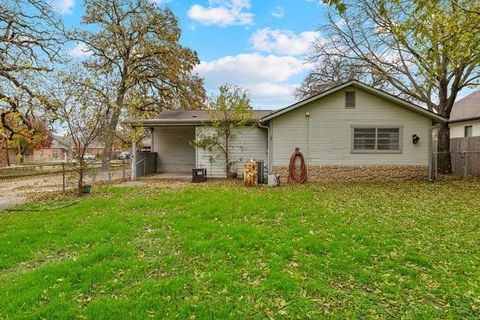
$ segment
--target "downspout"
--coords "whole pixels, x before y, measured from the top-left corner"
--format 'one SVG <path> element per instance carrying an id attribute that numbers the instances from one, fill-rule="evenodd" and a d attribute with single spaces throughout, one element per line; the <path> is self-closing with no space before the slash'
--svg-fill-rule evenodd
<path id="1" fill-rule="evenodd" d="M 307 119 L 306 137 L 307 157 L 306 165 L 307 169 L 307 178 L 308 180 L 308 175 L 310 164 L 310 123 L 310 112 L 306 112 L 305 115 L 305 116 Z"/>
<path id="2" fill-rule="evenodd" d="M 257 124 L 258 126 L 259 127 L 267 130 L 267 164 L 268 172 L 270 173 L 272 169 L 272 167 L 270 161 L 271 144 L 270 140 L 271 138 L 270 131 L 270 127 L 262 124 L 260 120 Z"/>

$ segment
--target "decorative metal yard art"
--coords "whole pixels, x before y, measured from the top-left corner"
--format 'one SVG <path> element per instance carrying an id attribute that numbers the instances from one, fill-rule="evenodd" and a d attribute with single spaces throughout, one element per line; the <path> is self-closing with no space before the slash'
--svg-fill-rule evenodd
<path id="1" fill-rule="evenodd" d="M 288 182 L 291 183 L 305 183 L 307 180 L 307 173 L 305 161 L 303 154 L 300 151 L 299 147 L 296 147 L 295 150 L 290 159 L 289 168 Z M 300 160 L 300 167 L 299 171 L 301 172 L 297 176 L 296 161 L 298 157 Z"/>

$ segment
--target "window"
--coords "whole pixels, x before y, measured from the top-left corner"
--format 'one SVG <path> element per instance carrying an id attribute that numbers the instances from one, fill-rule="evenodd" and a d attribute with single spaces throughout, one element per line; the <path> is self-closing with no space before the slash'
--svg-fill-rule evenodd
<path id="1" fill-rule="evenodd" d="M 472 137 L 473 135 L 473 127 L 471 126 L 465 126 L 464 129 L 464 137 Z"/>
<path id="2" fill-rule="evenodd" d="M 52 151 L 52 155 L 53 159 L 58 159 L 58 150 L 54 149 Z"/>
<path id="3" fill-rule="evenodd" d="M 401 151 L 401 127 L 353 127 L 353 141 L 352 152 L 383 152 L 388 153 Z"/>
<path id="4" fill-rule="evenodd" d="M 355 108 L 355 92 L 353 91 L 349 91 L 345 92 L 345 108 Z"/>

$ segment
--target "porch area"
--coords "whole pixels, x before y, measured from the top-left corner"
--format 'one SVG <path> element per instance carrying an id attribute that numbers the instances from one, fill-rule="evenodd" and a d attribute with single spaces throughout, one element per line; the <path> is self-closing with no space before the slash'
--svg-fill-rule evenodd
<path id="1" fill-rule="evenodd" d="M 148 177 L 148 179 L 173 180 L 177 179 L 182 180 L 191 180 L 192 173 L 192 169 L 195 168 L 196 158 L 195 148 L 190 144 L 195 138 L 195 126 L 185 125 L 159 125 L 150 127 L 151 135 L 151 147 L 150 152 L 135 152 L 134 164 L 136 162 L 135 171 L 132 176 L 134 179 L 139 178 Z"/>

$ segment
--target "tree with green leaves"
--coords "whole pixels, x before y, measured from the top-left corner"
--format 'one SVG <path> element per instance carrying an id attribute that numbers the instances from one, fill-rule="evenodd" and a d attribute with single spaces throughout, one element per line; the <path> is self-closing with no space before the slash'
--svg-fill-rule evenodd
<path id="1" fill-rule="evenodd" d="M 120 119 L 133 109 L 145 116 L 151 113 L 157 113 L 163 108 L 186 108 L 195 109 L 203 106 L 204 96 L 203 81 L 191 72 L 199 62 L 196 52 L 182 46 L 179 42 L 181 32 L 175 15 L 167 8 L 162 8 L 148 0 L 84 0 L 85 11 L 82 20 L 85 30 L 78 30 L 70 34 L 70 39 L 82 42 L 92 55 L 84 63 L 85 67 L 98 76 L 106 76 L 114 81 L 115 91 L 114 106 L 110 113 L 106 128 L 105 141 L 105 152 L 108 157 L 111 153 L 114 137 Z"/>
<path id="2" fill-rule="evenodd" d="M 316 42 L 311 60 L 320 64 L 325 60 L 338 59 L 349 64 L 360 65 L 365 75 L 364 79 L 374 78 L 380 79 L 384 89 L 416 103 L 420 104 L 446 118 L 450 117 L 451 111 L 460 90 L 480 85 L 480 34 L 479 30 L 480 20 L 479 10 L 480 2 L 473 0 L 441 0 L 437 1 L 423 0 L 414 1 L 400 0 L 370 0 L 348 1 L 341 1 L 344 10 L 340 15 L 336 12 L 328 12 L 325 24 L 320 27 L 322 39 Z M 443 173 L 451 173 L 450 141 L 448 124 L 440 124 L 438 132 L 438 170 Z"/>
<path id="3" fill-rule="evenodd" d="M 250 104 L 250 99 L 246 91 L 236 86 L 230 85 L 224 85 L 219 88 L 219 94 L 209 99 L 208 110 L 212 123 L 207 125 L 199 131 L 196 138 L 192 143 L 195 146 L 207 150 L 218 152 L 219 157 L 225 165 L 225 170 L 227 177 L 231 177 L 234 172 L 232 170 L 234 165 L 238 160 L 231 157 L 232 148 L 232 140 L 236 137 L 238 129 L 243 127 L 253 120 L 252 108 Z M 240 149 L 243 146 L 235 146 Z"/>

